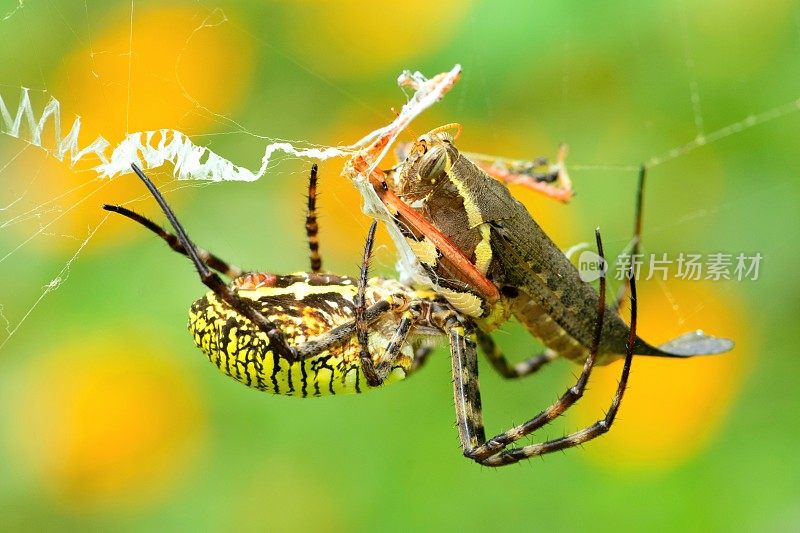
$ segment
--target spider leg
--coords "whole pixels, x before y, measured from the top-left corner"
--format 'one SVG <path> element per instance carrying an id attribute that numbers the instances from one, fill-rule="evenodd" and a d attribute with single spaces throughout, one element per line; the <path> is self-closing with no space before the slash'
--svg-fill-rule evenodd
<path id="1" fill-rule="evenodd" d="M 356 335 L 356 321 L 353 319 L 339 325 L 324 333 L 309 338 L 304 342 L 295 347 L 297 351 L 299 360 L 303 360 L 315 356 L 323 351 L 332 349 L 343 344 Z M 372 324 L 390 312 L 395 311 L 393 304 L 386 300 L 382 300 L 373 304 L 366 309 L 364 315 L 364 320 L 368 326 Z"/>
<path id="2" fill-rule="evenodd" d="M 465 455 L 481 463 L 491 456 L 502 454 L 505 447 L 549 423 L 559 416 L 582 397 L 595 362 L 601 335 L 604 316 L 606 287 L 605 280 L 605 273 L 601 270 L 598 311 L 592 347 L 576 384 L 571 387 L 554 403 L 526 422 L 497 435 L 479 446 L 471 450 L 465 450 Z M 596 235 L 598 254 L 603 262 L 604 258 L 601 236 L 598 228 Z"/>
<path id="3" fill-rule="evenodd" d="M 312 357 L 326 350 L 330 350 L 347 342 L 355 333 L 355 323 L 351 321 L 309 340 L 295 347 L 298 353 L 298 358 L 302 360 Z M 117 213 L 137 222 L 158 235 L 175 251 L 188 257 L 190 255 L 176 236 L 168 232 L 159 225 L 147 218 L 133 211 L 121 206 L 104 204 L 103 208 L 108 211 Z M 196 252 L 203 263 L 223 274 L 232 278 L 237 278 L 243 275 L 244 271 L 238 267 L 229 264 L 215 255 L 201 248 L 195 247 Z M 369 325 L 391 310 L 391 306 L 384 302 L 378 302 L 365 311 L 365 320 Z"/>
<path id="4" fill-rule="evenodd" d="M 482 446 L 486 442 L 479 387 L 478 376 L 477 348 L 476 344 L 475 329 L 471 324 L 463 324 L 452 319 L 447 326 L 450 341 L 452 373 L 457 424 L 462 450 L 466 456 Z"/>
<path id="5" fill-rule="evenodd" d="M 387 377 L 407 340 L 409 334 L 412 328 L 418 323 L 420 314 L 419 306 L 412 304 L 402 315 L 379 363 L 375 365 L 371 358 L 364 360 L 364 351 L 361 352 L 362 369 L 370 368 L 377 379 L 375 384 L 371 383 L 368 377 L 367 382 L 372 386 L 380 385 Z M 368 349 L 365 354 L 369 355 Z M 366 370 L 364 375 L 367 376 Z"/>
<path id="6" fill-rule="evenodd" d="M 151 220 L 137 213 L 122 206 L 105 204 L 101 207 L 107 211 L 116 213 L 124 216 L 140 224 L 160 237 L 169 245 L 171 249 L 179 253 L 188 257 L 189 254 L 175 235 L 168 232 L 162 227 Z M 231 264 L 212 253 L 202 248 L 195 247 L 198 256 L 202 262 L 211 268 L 232 279 L 239 277 L 245 273 L 240 267 Z"/>
<path id="7" fill-rule="evenodd" d="M 634 218 L 634 227 L 633 236 L 630 242 L 630 247 L 628 267 L 632 269 L 633 263 L 633 258 L 639 253 L 641 240 L 642 226 L 643 194 L 646 176 L 646 166 L 642 164 L 639 170 L 637 186 L 636 200 Z M 617 294 L 613 308 L 617 313 L 627 297 L 630 281 L 628 281 L 621 286 Z"/>
<path id="8" fill-rule="evenodd" d="M 396 329 L 385 350 L 380 362 L 376 365 L 370 357 L 367 361 L 361 360 L 363 367 L 369 367 L 378 378 L 377 385 L 381 384 L 391 370 L 405 343 L 409 332 L 419 321 L 421 314 L 418 304 L 409 304 L 394 298 L 392 301 L 386 300 L 381 300 L 367 307 L 364 313 L 364 321 L 368 327 L 373 324 L 387 314 L 402 312 L 404 308 L 406 312 L 399 322 Z M 357 319 L 352 319 L 326 332 L 310 338 L 296 347 L 299 359 L 303 360 L 346 343 L 354 336 L 357 336 Z M 415 353 L 415 360 L 408 372 L 410 373 L 421 367 L 425 359 L 433 350 L 433 346 L 420 346 Z M 421 358 L 423 362 L 418 362 L 416 358 Z M 370 371 L 366 370 L 365 375 Z"/>
<path id="9" fill-rule="evenodd" d="M 363 372 L 369 385 L 374 387 L 382 383 L 391 370 L 394 361 L 400 353 L 410 331 L 418 321 L 420 314 L 418 306 L 411 304 L 402 315 L 395 331 L 387 346 L 383 357 L 377 365 L 373 361 L 369 346 L 369 324 L 366 318 L 366 291 L 370 258 L 377 224 L 374 219 L 370 227 L 366 241 L 360 273 L 358 291 L 355 301 L 355 327 L 360 349 L 359 355 Z"/>
<path id="10" fill-rule="evenodd" d="M 136 164 L 131 164 L 132 169 L 143 182 L 154 197 L 176 232 L 177 238 L 191 260 L 199 274 L 201 281 L 219 297 L 239 313 L 246 317 L 259 327 L 270 339 L 276 352 L 290 362 L 295 362 L 299 358 L 296 349 L 288 345 L 282 332 L 276 325 L 265 317 L 249 302 L 242 298 L 222 281 L 218 274 L 209 270 L 208 266 L 201 260 L 195 247 L 191 242 L 184 229 L 159 191 Z"/>
<path id="11" fill-rule="evenodd" d="M 486 440 L 483 419 L 478 381 L 478 370 L 474 331 L 466 331 L 451 327 L 450 332 L 452 369 L 457 420 L 462 449 L 465 456 L 483 464 L 491 466 L 502 466 L 507 462 L 494 463 L 498 457 L 504 458 L 516 450 L 504 451 L 507 446 L 547 424 L 561 414 L 582 396 L 596 356 L 596 347 L 587 360 L 577 383 L 552 405 L 524 423 Z"/>
<path id="12" fill-rule="evenodd" d="M 592 348 L 576 384 L 565 392 L 556 402 L 526 422 L 508 430 L 486 441 L 483 436 L 484 430 L 477 381 L 477 358 L 470 346 L 468 335 L 459 336 L 458 330 L 451 330 L 451 342 L 457 343 L 453 349 L 453 369 L 455 398 L 459 429 L 464 455 L 486 466 L 500 466 L 517 462 L 523 459 L 582 444 L 608 431 L 615 418 L 626 386 L 633 354 L 636 320 L 635 282 L 631 279 L 632 305 L 631 334 L 621 379 L 607 416 L 593 425 L 562 438 L 517 448 L 505 449 L 511 444 L 549 423 L 564 412 L 582 397 L 596 358 L 601 335 L 605 302 L 605 278 L 601 275 L 599 306 Z M 596 234 L 599 256 L 604 258 L 599 229 Z"/>
<path id="13" fill-rule="evenodd" d="M 536 372 L 545 365 L 558 357 L 558 353 L 550 349 L 546 349 L 540 353 L 527 358 L 515 364 L 511 364 L 497 345 L 491 335 L 477 328 L 476 332 L 478 344 L 495 370 L 501 375 L 506 378 L 520 378 Z"/>
<path id="14" fill-rule="evenodd" d="M 310 255 L 310 266 L 312 272 L 317 273 L 321 271 L 322 267 L 322 260 L 319 250 L 317 214 L 316 204 L 317 194 L 317 165 L 313 164 L 311 168 L 308 184 L 307 211 L 305 226 Z"/>
<path id="15" fill-rule="evenodd" d="M 580 445 L 604 434 L 609 431 L 617 415 L 624 393 L 626 389 L 632 363 L 635 338 L 637 307 L 635 281 L 631 270 L 628 270 L 631 295 L 631 332 L 629 338 L 627 351 L 619 383 L 609 408 L 604 417 L 589 426 L 558 439 L 549 440 L 538 444 L 534 444 L 502 451 L 479 462 L 488 466 L 502 466 L 515 463 L 521 460 L 553 452 Z"/>
<path id="16" fill-rule="evenodd" d="M 355 333 L 354 322 L 350 322 L 308 340 L 295 348 L 298 354 L 298 359 L 303 360 L 346 343 Z M 102 207 L 108 211 L 117 213 L 137 222 L 158 235 L 175 251 L 189 257 L 189 254 L 175 235 L 168 232 L 159 225 L 147 218 L 133 211 L 121 206 L 107 204 Z M 232 278 L 237 278 L 244 274 L 240 268 L 229 264 L 206 250 L 195 247 L 196 252 L 203 263 L 223 274 Z M 386 302 L 378 302 L 365 311 L 366 322 L 371 323 L 378 319 L 392 309 Z"/>
<path id="17" fill-rule="evenodd" d="M 383 381 L 378 375 L 369 350 L 368 325 L 365 319 L 366 303 L 366 297 L 365 293 L 368 280 L 368 275 L 369 263 L 377 225 L 377 221 L 373 220 L 368 232 L 361 264 L 357 295 L 355 301 L 355 321 L 356 333 L 360 349 L 359 355 L 364 373 L 367 381 L 370 386 L 377 386 Z"/>

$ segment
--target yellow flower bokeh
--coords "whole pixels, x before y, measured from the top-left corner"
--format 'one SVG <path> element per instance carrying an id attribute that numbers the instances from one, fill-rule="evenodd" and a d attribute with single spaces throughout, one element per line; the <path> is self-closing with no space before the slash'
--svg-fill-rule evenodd
<path id="1" fill-rule="evenodd" d="M 136 342 L 121 343 L 119 338 L 100 336 L 90 339 L 65 341 L 63 346 L 25 364 L 20 371 L 18 383 L 28 384 L 6 392 L 7 405 L 14 405 L 14 409 L 4 408 L 8 439 L 7 446 L 18 461 L 17 466 L 55 503 L 80 512 L 122 507 L 137 507 L 161 501 L 192 467 L 205 435 L 204 411 L 198 392 L 181 367 L 171 361 L 171 354 L 146 343 Z"/>
<path id="2" fill-rule="evenodd" d="M 355 79 L 366 77 L 403 61 L 409 62 L 402 68 L 410 68 L 414 58 L 434 50 L 456 32 L 469 11 L 469 3 L 453 0 L 430 2 L 422 0 L 407 0 L 403 2 L 379 2 L 367 3 L 356 0 L 325 0 L 314 2 L 294 2 L 295 16 L 304 21 L 305 28 L 316 27 L 317 31 L 295 31 L 290 36 L 294 41 L 294 50 L 303 57 L 304 64 L 327 76 L 338 78 Z M 308 54 L 318 46 L 326 50 L 325 54 Z M 306 46 L 307 41 L 315 41 L 315 48 Z"/>
<path id="3" fill-rule="evenodd" d="M 249 89 L 254 63 L 252 48 L 245 46 L 244 36 L 232 24 L 222 24 L 222 14 L 201 12 L 187 5 L 135 10 L 120 10 L 93 33 L 92 39 L 66 54 L 54 76 L 53 94 L 70 94 L 62 103 L 62 130 L 67 131 L 75 113 L 81 116 L 81 146 L 101 135 L 113 143 L 119 142 L 126 133 L 164 128 L 177 129 L 192 135 L 202 134 L 220 126 L 221 115 L 234 113 L 241 104 L 245 92 Z M 118 177 L 110 181 L 93 178 L 92 172 L 66 171 L 66 164 L 51 158 L 44 158 L 35 150 L 27 150 L 14 164 L 20 174 L 35 177 L 35 187 L 30 187 L 26 200 L 39 205 L 52 204 L 58 211 L 57 234 L 83 239 L 104 215 L 99 204 L 125 202 L 142 195 L 141 183 L 129 176 Z M 93 238 L 93 245 L 102 245 L 136 233 L 131 225 L 109 224 Z M 36 244 L 56 253 L 75 246 L 75 239 L 35 239 Z M 93 163 L 77 165 L 82 170 L 89 168 Z M 47 132 L 44 137 L 46 147 L 51 138 Z M 21 231 L 28 232 L 30 228 L 18 226 Z"/>
<path id="4" fill-rule="evenodd" d="M 750 360 L 754 340 L 734 295 L 722 291 L 719 283 L 670 279 L 664 282 L 640 283 L 638 335 L 657 345 L 688 331 L 703 328 L 708 334 L 735 339 L 736 347 L 732 352 L 715 356 L 696 357 L 687 360 L 640 357 L 634 358 L 628 389 L 625 394 L 618 418 L 610 432 L 586 447 L 587 457 L 611 468 L 658 470 L 667 469 L 691 458 L 707 445 L 718 432 L 732 409 Z M 593 371 L 589 393 L 578 405 L 572 418 L 578 425 L 585 426 L 599 419 L 607 410 L 621 373 L 621 361 Z"/>

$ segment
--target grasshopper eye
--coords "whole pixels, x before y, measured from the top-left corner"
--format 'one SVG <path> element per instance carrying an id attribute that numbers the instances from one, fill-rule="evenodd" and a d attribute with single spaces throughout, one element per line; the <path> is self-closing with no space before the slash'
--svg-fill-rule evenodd
<path id="1" fill-rule="evenodd" d="M 434 183 L 444 175 L 447 158 L 447 154 L 444 148 L 438 145 L 434 145 L 420 160 L 418 173 L 420 179 Z"/>

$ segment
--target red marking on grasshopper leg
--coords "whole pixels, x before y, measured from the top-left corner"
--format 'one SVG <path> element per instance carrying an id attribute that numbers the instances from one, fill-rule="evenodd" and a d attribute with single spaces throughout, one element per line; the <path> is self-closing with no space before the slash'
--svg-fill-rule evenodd
<path id="1" fill-rule="evenodd" d="M 500 293 L 496 286 L 478 270 L 475 266 L 449 238 L 442 234 L 439 230 L 385 186 L 386 182 L 382 172 L 376 169 L 370 174 L 369 179 L 381 201 L 392 211 L 398 214 L 410 228 L 426 237 L 440 252 L 464 276 L 464 281 L 476 290 L 487 303 L 493 304 L 500 299 Z M 358 172 L 365 172 L 368 168 L 365 159 L 356 156 L 353 160 L 353 168 Z"/>
<path id="2" fill-rule="evenodd" d="M 512 184 L 521 185 L 541 193 L 551 198 L 563 203 L 567 203 L 573 196 L 572 184 L 566 169 L 565 161 L 568 149 L 566 144 L 562 144 L 559 148 L 558 157 L 556 166 L 558 173 L 556 181 L 557 185 L 539 182 L 527 175 L 514 173 L 504 168 L 482 162 L 475 163 L 490 176 L 506 184 Z"/>
<path id="3" fill-rule="evenodd" d="M 529 176 L 513 173 L 505 169 L 498 168 L 490 164 L 482 163 L 476 163 L 479 167 L 492 177 L 508 185 L 512 184 L 516 185 L 520 185 L 543 194 L 562 203 L 567 203 L 572 197 L 574 193 L 571 188 L 558 187 L 547 183 L 537 182 Z M 558 181 L 563 181 L 563 173 Z"/>

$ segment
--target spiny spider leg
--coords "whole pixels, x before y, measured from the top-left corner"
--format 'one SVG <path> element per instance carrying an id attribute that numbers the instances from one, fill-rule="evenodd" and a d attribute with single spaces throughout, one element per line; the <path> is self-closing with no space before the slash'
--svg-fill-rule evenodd
<path id="1" fill-rule="evenodd" d="M 317 189 L 317 165 L 313 164 L 311 168 L 308 186 L 308 203 L 305 227 L 310 253 L 310 260 L 311 272 L 316 273 L 321 272 L 322 260 L 319 251 L 318 228 L 316 202 L 318 196 Z M 104 204 L 102 209 L 120 214 L 139 223 L 165 240 L 171 249 L 188 257 L 189 253 L 185 250 L 176 236 L 166 231 L 162 227 L 146 217 L 119 205 Z M 211 268 L 232 279 L 241 276 L 246 272 L 239 267 L 231 264 L 205 249 L 195 246 L 197 254 L 201 261 Z"/>
<path id="2" fill-rule="evenodd" d="M 327 332 L 309 339 L 304 343 L 295 347 L 298 354 L 298 359 L 303 360 L 342 345 L 355 335 L 355 321 L 350 321 Z M 106 204 L 102 207 L 108 211 L 122 215 L 142 225 L 156 234 L 166 241 L 173 250 L 186 256 L 190 255 L 177 236 L 168 232 L 164 228 L 147 218 L 124 207 Z M 194 248 L 202 262 L 220 272 L 231 277 L 237 277 L 242 274 L 239 267 L 231 266 L 213 254 L 195 246 Z M 367 308 L 364 314 L 366 324 L 372 324 L 394 308 L 387 301 L 379 301 Z M 423 358 L 431 351 L 431 347 L 420 347 L 418 355 Z"/>
<path id="3" fill-rule="evenodd" d="M 599 228 L 596 231 L 597 249 L 601 264 L 601 272 L 599 288 L 599 301 L 592 346 L 582 371 L 575 385 L 569 389 L 553 404 L 528 421 L 492 438 L 487 442 L 465 454 L 479 462 L 496 454 L 510 444 L 540 428 L 559 416 L 582 397 L 595 362 L 601 336 L 605 309 L 606 284 L 604 268 L 605 264 L 604 253 Z"/>
<path id="4" fill-rule="evenodd" d="M 626 386 L 633 354 L 636 324 L 635 280 L 630 276 L 632 302 L 631 309 L 631 331 L 622 376 L 610 408 L 605 417 L 591 426 L 561 438 L 518 448 L 506 449 L 507 446 L 547 424 L 568 409 L 583 395 L 596 358 L 601 335 L 605 302 L 605 272 L 601 269 L 599 304 L 592 348 L 576 384 L 565 392 L 556 402 L 528 421 L 486 441 L 482 436 L 484 432 L 477 382 L 477 357 L 470 342 L 471 332 L 467 331 L 462 337 L 451 331 L 451 342 L 458 345 L 461 354 L 454 354 L 453 362 L 454 389 L 459 429 L 464 455 L 486 466 L 500 466 L 581 444 L 608 431 L 615 418 Z M 597 229 L 598 254 L 603 262 L 603 252 L 600 234 Z"/>
<path id="5" fill-rule="evenodd" d="M 332 347 L 343 343 L 348 338 L 355 334 L 355 321 L 350 321 L 326 333 L 315 338 L 315 342 L 304 344 L 305 348 L 301 353 L 300 359 L 305 359 Z M 173 250 L 188 257 L 188 253 L 175 235 L 168 232 L 162 227 L 149 219 L 124 207 L 116 205 L 104 204 L 103 209 L 122 215 L 144 226 L 154 232 L 170 245 Z M 226 263 L 213 254 L 195 246 L 198 255 L 205 264 L 226 275 L 230 276 L 232 272 L 241 271 L 238 267 L 232 266 L 228 268 Z M 391 309 L 390 305 L 385 302 L 379 302 L 369 307 L 365 312 L 365 320 L 369 325 Z M 219 263 L 219 268 L 215 265 Z"/>
<path id="6" fill-rule="evenodd" d="M 171 249 L 179 253 L 188 257 L 190 255 L 175 235 L 168 232 L 163 228 L 151 220 L 137 213 L 122 206 L 117 205 L 103 204 L 102 208 L 107 211 L 113 212 L 124 216 L 142 225 L 163 239 L 169 245 Z M 211 268 L 232 279 L 239 277 L 245 273 L 240 267 L 230 264 L 209 251 L 195 246 L 195 249 L 200 260 Z"/>
<path id="7" fill-rule="evenodd" d="M 373 220 L 368 232 L 365 244 L 360 271 L 357 295 L 355 299 L 355 309 L 354 309 L 356 332 L 360 348 L 359 356 L 362 364 L 362 368 L 369 385 L 375 386 L 382 381 L 378 375 L 369 351 L 368 326 L 365 320 L 366 300 L 365 292 L 368 279 L 368 275 L 369 263 L 377 225 L 377 221 Z"/>
<path id="8" fill-rule="evenodd" d="M 468 454 L 482 446 L 486 441 L 481 404 L 478 376 L 477 348 L 476 344 L 475 329 L 471 323 L 462 324 L 450 321 L 448 329 L 451 352 L 451 361 L 457 425 L 462 448 L 464 455 L 471 458 Z"/>
<path id="9" fill-rule="evenodd" d="M 480 330 L 476 330 L 477 337 L 480 348 L 485 354 L 496 371 L 506 378 L 520 378 L 535 372 L 543 366 L 559 356 L 555 351 L 548 349 L 539 354 L 530 357 L 514 365 L 510 364 L 505 356 L 496 344 L 490 335 Z M 646 173 L 646 166 L 642 164 L 639 171 L 635 208 L 633 236 L 630 243 L 629 252 L 631 259 L 639 253 L 642 228 L 643 194 Z M 628 288 L 630 283 L 627 279 L 625 284 L 620 288 L 612 309 L 618 311 L 628 294 Z M 630 259 L 626 266 L 628 270 L 634 268 Z"/>
<path id="10" fill-rule="evenodd" d="M 317 164 L 313 164 L 311 168 L 308 184 L 307 203 L 307 211 L 305 227 L 310 254 L 310 266 L 312 272 L 317 273 L 321 271 L 322 267 L 322 260 L 319 250 L 317 214 L 316 204 L 317 194 L 317 174 L 318 168 Z"/>
<path id="11" fill-rule="evenodd" d="M 480 463 L 489 466 L 501 466 L 517 462 L 533 456 L 538 456 L 572 447 L 578 446 L 609 431 L 617 415 L 624 393 L 626 389 L 632 363 L 637 315 L 636 288 L 632 270 L 628 270 L 628 275 L 630 283 L 631 299 L 631 310 L 630 333 L 627 351 L 620 379 L 610 406 L 604 417 L 591 425 L 561 438 L 504 451 L 487 459 Z"/>
<path id="12" fill-rule="evenodd" d="M 511 364 L 496 343 L 489 333 L 477 329 L 476 332 L 478 344 L 493 367 L 503 377 L 511 379 L 524 377 L 537 371 L 548 363 L 558 358 L 559 354 L 551 349 L 545 349 L 540 353 L 529 357 L 515 364 Z"/>
<path id="13" fill-rule="evenodd" d="M 355 334 L 355 321 L 349 321 L 330 331 L 308 340 L 306 343 L 297 347 L 299 358 L 302 360 L 342 344 Z M 190 256 L 186 250 L 175 235 L 168 232 L 158 224 L 141 215 L 121 206 L 104 204 L 103 209 L 117 213 L 137 222 L 154 232 L 167 242 L 173 250 L 186 256 Z M 200 248 L 195 247 L 201 260 L 210 267 L 230 277 L 232 272 L 242 270 L 237 267 L 226 268 L 227 264 L 215 255 Z M 370 324 L 392 309 L 388 302 L 379 302 L 369 307 L 364 313 L 366 323 Z M 204 256 L 210 257 L 207 261 Z M 214 265 L 219 263 L 220 268 Z"/>
<path id="14" fill-rule="evenodd" d="M 369 348 L 368 328 L 369 324 L 365 318 L 366 308 L 366 287 L 368 280 L 368 272 L 374 238 L 378 222 L 374 220 L 370 226 L 365 246 L 359 277 L 358 291 L 355 301 L 355 321 L 356 333 L 360 347 L 360 357 L 362 368 L 368 384 L 372 386 L 378 386 L 385 380 L 402 348 L 410 331 L 417 322 L 420 315 L 419 306 L 412 302 L 404 312 L 386 348 L 382 360 L 376 365 L 373 360 Z"/>
<path id="15" fill-rule="evenodd" d="M 356 319 L 346 322 L 324 333 L 308 339 L 303 343 L 296 347 L 299 359 L 304 360 L 341 345 L 350 340 L 353 336 L 357 335 L 357 330 Z M 395 310 L 396 302 L 391 303 L 386 300 L 380 300 L 368 307 L 364 313 L 364 321 L 369 326 L 390 312 Z"/>
<path id="16" fill-rule="evenodd" d="M 415 321 L 415 317 L 408 319 L 409 311 L 402 317 L 397 329 L 386 349 L 385 356 L 377 366 L 373 362 L 369 351 L 368 340 L 370 321 L 366 319 L 367 311 L 365 293 L 368 277 L 369 263 L 377 225 L 377 221 L 373 221 L 368 233 L 360 273 L 354 320 L 356 333 L 360 347 L 360 357 L 364 373 L 369 385 L 376 386 L 382 383 L 391 370 L 392 363 L 399 353 L 408 334 Z M 317 164 L 312 164 L 308 185 L 308 197 L 306 222 L 305 226 L 310 253 L 310 263 L 312 272 L 317 273 L 321 270 L 322 260 L 319 251 L 317 212 L 316 206 L 317 192 Z M 421 347 L 419 353 L 423 361 L 433 349 Z"/>
<path id="17" fill-rule="evenodd" d="M 640 248 L 642 228 L 643 196 L 646 174 L 646 166 L 641 163 L 638 176 L 636 199 L 634 215 L 634 227 L 633 236 L 630 242 L 629 256 L 625 270 L 634 270 L 634 259 L 639 252 Z M 618 292 L 613 308 L 617 313 L 627 297 L 630 282 L 628 281 L 621 286 Z"/>
<path id="18" fill-rule="evenodd" d="M 488 441 L 482 440 L 476 445 L 464 446 L 464 455 L 482 463 L 490 457 L 503 453 L 505 447 L 545 425 L 559 416 L 582 396 L 595 362 L 601 334 L 605 308 L 605 277 L 603 273 L 600 278 L 598 314 L 596 320 L 592 347 L 576 384 L 565 392 L 556 402 L 526 422 L 492 438 Z M 474 382 L 477 386 L 477 357 L 470 356 L 457 368 L 455 359 L 453 363 L 453 373 L 475 374 Z M 474 417 L 465 419 L 464 423 L 470 435 L 476 435 L 484 432 L 483 427 L 482 414 L 479 410 Z M 599 229 L 596 232 L 596 237 L 599 257 L 604 261 L 604 254 Z M 463 399 L 459 398 L 459 388 L 456 388 L 456 404 L 464 403 Z M 464 386 L 468 386 L 471 381 L 464 379 Z M 462 441 L 462 446 L 467 443 L 466 439 Z M 475 439 L 468 436 L 470 442 Z"/>
<path id="19" fill-rule="evenodd" d="M 276 325 L 261 314 L 251 303 L 240 297 L 232 289 L 226 285 L 216 273 L 211 271 L 200 258 L 194 246 L 183 228 L 159 191 L 136 164 L 131 164 L 132 169 L 148 188 L 175 230 L 177 238 L 192 261 L 203 283 L 208 287 L 219 297 L 237 311 L 258 326 L 270 339 L 274 345 L 274 349 L 284 358 L 290 362 L 298 360 L 297 350 L 287 344 L 284 335 Z"/>
<path id="20" fill-rule="evenodd" d="M 371 322 L 366 319 L 367 311 L 365 299 L 365 293 L 368 276 L 369 263 L 377 225 L 377 221 L 373 221 L 367 236 L 359 280 L 355 311 L 355 328 L 360 347 L 360 357 L 364 373 L 369 385 L 374 386 L 380 385 L 391 370 L 392 363 L 399 353 L 408 334 L 416 319 L 408 310 L 403 316 L 386 350 L 384 359 L 376 366 L 372 360 L 369 350 L 368 329 Z M 317 273 L 321 271 L 322 261 L 319 251 L 318 230 L 316 202 L 317 196 L 317 179 L 318 165 L 312 164 L 308 185 L 308 193 L 307 212 L 305 228 L 310 252 L 310 264 L 312 272 Z M 415 357 L 416 369 L 424 363 L 433 347 L 419 347 Z"/>
<path id="21" fill-rule="evenodd" d="M 405 313 L 398 324 L 397 328 L 389 342 L 380 363 L 376 366 L 367 352 L 368 360 L 362 360 L 363 368 L 371 368 L 378 379 L 377 385 L 381 384 L 388 374 L 401 350 L 409 332 L 418 321 L 421 314 L 416 303 L 409 304 L 398 298 L 393 298 L 391 302 L 387 300 L 380 300 L 366 308 L 363 315 L 363 321 L 368 327 L 391 312 L 399 312 L 405 308 Z M 358 322 L 356 318 L 338 326 L 327 332 L 308 339 L 302 344 L 297 347 L 299 358 L 303 360 L 341 345 L 357 334 Z M 434 346 L 420 346 L 415 353 L 415 360 L 409 373 L 419 369 L 433 350 Z M 368 371 L 364 371 L 366 376 Z"/>

